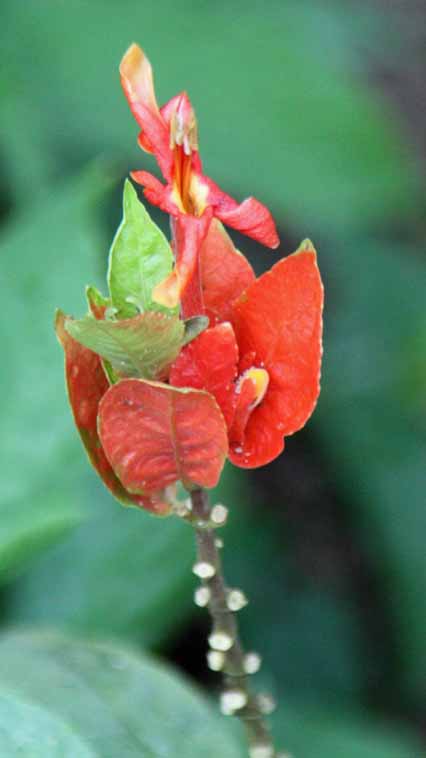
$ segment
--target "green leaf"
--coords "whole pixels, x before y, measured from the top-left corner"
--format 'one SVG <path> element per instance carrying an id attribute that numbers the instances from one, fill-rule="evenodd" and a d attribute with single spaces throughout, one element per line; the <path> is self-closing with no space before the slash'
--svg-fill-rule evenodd
<path id="1" fill-rule="evenodd" d="M 65 328 L 73 338 L 108 361 L 116 373 L 121 376 L 151 379 L 159 378 L 165 369 L 177 356 L 184 340 L 184 324 L 178 317 L 156 312 L 147 312 L 133 318 L 119 321 L 97 320 L 90 315 L 80 320 L 66 319 Z"/>
<path id="2" fill-rule="evenodd" d="M 123 219 L 112 244 L 109 263 L 108 280 L 113 306 L 118 308 L 118 318 L 128 318 L 134 316 L 138 309 L 142 312 L 153 309 L 161 310 L 161 306 L 152 301 L 152 289 L 170 273 L 173 263 L 173 256 L 169 244 L 161 231 L 151 219 L 143 204 L 139 200 L 136 192 L 130 181 L 126 179 L 123 196 Z"/>
<path id="3" fill-rule="evenodd" d="M 9 634 L 0 641 L 0 754 L 11 758 L 115 758 L 201 758 L 242 758 L 242 752 L 226 721 L 204 697 L 180 675 L 156 661 L 112 644 L 81 642 L 54 634 L 27 634 Z"/>

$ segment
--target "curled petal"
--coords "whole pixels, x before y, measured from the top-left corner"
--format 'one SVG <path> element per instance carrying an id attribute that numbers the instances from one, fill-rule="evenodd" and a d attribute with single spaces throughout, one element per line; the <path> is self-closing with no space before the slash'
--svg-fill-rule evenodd
<path id="1" fill-rule="evenodd" d="M 240 205 L 230 196 L 224 192 L 208 177 L 204 177 L 204 181 L 209 185 L 208 201 L 214 208 L 214 215 L 225 224 L 237 230 L 270 248 L 276 248 L 279 244 L 279 239 L 272 215 L 266 206 L 253 197 L 246 198 Z"/>
<path id="2" fill-rule="evenodd" d="M 231 449 L 230 458 L 236 465 L 247 467 L 263 465 L 277 456 L 284 447 L 283 437 L 292 434 L 304 426 L 314 409 L 320 390 L 320 372 L 322 352 L 322 323 L 323 289 L 312 242 L 305 241 L 296 253 L 280 261 L 268 272 L 254 282 L 235 304 L 232 319 L 243 361 L 245 353 L 250 353 L 257 366 L 265 368 L 269 375 L 269 385 L 263 401 L 253 411 L 248 421 L 243 444 Z"/>
<path id="3" fill-rule="evenodd" d="M 132 44 L 125 54 L 120 65 L 120 74 L 122 86 L 132 112 L 144 134 L 143 143 L 144 148 L 154 153 L 163 174 L 167 181 L 171 181 L 172 158 L 169 141 L 169 129 L 160 112 L 155 96 L 151 64 L 141 48 L 137 44 Z"/>
<path id="4" fill-rule="evenodd" d="M 272 215 L 268 209 L 254 197 L 249 197 L 240 204 L 231 209 L 223 208 L 216 208 L 216 216 L 224 223 L 239 231 L 270 248 L 277 248 L 280 242 Z"/>
<path id="5" fill-rule="evenodd" d="M 155 205 L 165 212 L 171 214 L 175 214 L 179 211 L 173 200 L 172 188 L 168 185 L 165 185 L 153 175 L 145 171 L 132 171 L 131 176 L 134 181 L 144 187 L 144 194 L 148 201 Z"/>

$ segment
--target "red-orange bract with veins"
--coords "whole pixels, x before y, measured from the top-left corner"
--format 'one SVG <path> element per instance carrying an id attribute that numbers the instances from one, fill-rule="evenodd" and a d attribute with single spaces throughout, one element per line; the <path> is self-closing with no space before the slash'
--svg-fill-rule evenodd
<path id="1" fill-rule="evenodd" d="M 152 497 L 143 497 L 127 492 L 115 474 L 102 448 L 97 429 L 97 418 L 99 403 L 109 387 L 99 356 L 79 343 L 70 336 L 64 327 L 65 319 L 65 314 L 58 312 L 55 325 L 58 338 L 65 352 L 65 365 L 66 379 L 70 403 L 76 425 L 90 460 L 95 469 L 107 487 L 116 498 L 124 504 L 141 506 L 158 514 L 165 514 L 170 510 L 170 506 L 163 498 L 161 492 L 153 493 Z"/>
<path id="2" fill-rule="evenodd" d="M 126 379 L 111 387 L 100 403 L 98 426 L 100 438 L 107 457 L 118 477 L 128 491 L 140 494 L 148 494 L 163 488 L 180 479 L 186 487 L 200 486 L 210 488 L 217 484 L 227 454 L 228 444 L 225 422 L 214 398 L 206 392 L 176 389 L 159 383 L 136 379 Z"/>
<path id="3" fill-rule="evenodd" d="M 247 365 L 246 354 L 251 353 L 250 360 L 256 366 L 266 369 L 269 375 L 269 384 L 263 400 L 252 412 L 248 420 L 243 440 L 231 445 L 229 456 L 231 461 L 238 466 L 249 467 L 263 465 L 275 458 L 283 449 L 285 436 L 293 434 L 304 425 L 314 409 L 320 390 L 320 370 L 322 351 L 322 321 L 323 289 L 314 251 L 309 243 L 304 243 L 296 253 L 280 261 L 268 272 L 255 281 L 234 305 L 232 319 L 239 347 L 242 364 Z"/>
<path id="4" fill-rule="evenodd" d="M 228 427 L 232 424 L 234 412 L 234 400 L 233 383 L 237 375 L 238 355 L 238 348 L 232 326 L 228 323 L 223 323 L 205 331 L 183 349 L 171 368 L 169 380 L 172 385 L 178 387 L 190 387 L 206 390 L 214 396 L 223 414 Z"/>
<path id="5" fill-rule="evenodd" d="M 233 303 L 255 278 L 254 271 L 245 256 L 235 249 L 232 241 L 219 221 L 213 218 L 206 237 L 200 251 L 201 281 L 206 315 L 210 317 L 210 326 L 219 321 L 229 321 Z"/>

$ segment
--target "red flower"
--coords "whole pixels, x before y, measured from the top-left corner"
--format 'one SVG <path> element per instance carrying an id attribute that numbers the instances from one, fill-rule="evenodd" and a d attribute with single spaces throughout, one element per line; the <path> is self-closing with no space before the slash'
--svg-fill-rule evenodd
<path id="1" fill-rule="evenodd" d="M 171 369 L 169 381 L 175 386 L 197 387 L 213 394 L 222 410 L 227 424 L 230 447 L 229 458 L 235 465 L 248 468 L 264 465 L 278 456 L 284 447 L 284 438 L 302 428 L 314 410 L 320 389 L 319 381 L 322 350 L 322 321 L 323 289 L 313 246 L 307 241 L 292 255 L 280 261 L 269 271 L 248 286 L 230 306 L 229 299 L 221 303 L 220 292 L 216 290 L 216 308 L 221 311 L 222 305 L 228 321 L 210 328 L 182 350 Z M 204 258 L 216 258 L 215 246 L 204 250 Z M 227 283 L 239 289 L 238 276 Z"/>
<path id="2" fill-rule="evenodd" d="M 121 82 L 132 112 L 142 131 L 139 136 L 139 144 L 146 151 L 154 154 L 167 184 L 162 184 L 156 177 L 145 171 L 132 171 L 132 179 L 144 186 L 144 193 L 148 200 L 170 214 L 174 219 L 173 230 L 176 264 L 174 273 L 156 289 L 155 296 L 158 301 L 169 306 L 176 305 L 180 298 L 184 317 L 204 312 L 201 294 L 198 256 L 200 247 L 208 231 L 211 218 L 215 217 L 223 222 L 271 248 L 277 248 L 279 241 L 274 222 L 268 209 L 253 197 L 249 197 L 240 204 L 224 192 L 208 177 L 203 174 L 198 148 L 197 124 L 191 103 L 185 91 L 174 97 L 159 109 L 154 90 L 151 65 L 140 47 L 133 43 L 124 56 L 120 68 Z"/>

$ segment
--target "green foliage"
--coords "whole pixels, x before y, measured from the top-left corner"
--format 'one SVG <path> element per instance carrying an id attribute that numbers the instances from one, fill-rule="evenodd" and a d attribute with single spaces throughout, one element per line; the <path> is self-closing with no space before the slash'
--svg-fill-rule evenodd
<path id="1" fill-rule="evenodd" d="M 285 707 L 278 710 L 273 719 L 276 736 L 289 751 L 293 755 L 305 758 L 375 758 L 419 758 L 422 754 L 422 744 L 407 730 L 398 732 L 392 725 L 379 721 L 376 725 L 361 713 L 331 710 L 322 705 L 318 708 L 306 707 L 291 703 Z"/>
<path id="2" fill-rule="evenodd" d="M 11 758 L 56 758 L 65 756 L 97 758 L 159 758 L 171 755 L 189 758 L 215 758 L 219 755 L 225 758 L 242 758 L 241 750 L 223 720 L 197 691 L 181 677 L 156 661 L 115 645 L 78 642 L 53 634 L 46 635 L 10 634 L 0 641 L 0 669 L 1 675 L 0 708 L 0 753 Z M 10 722 L 10 717 L 23 719 Z"/>
<path id="3" fill-rule="evenodd" d="M 64 395 L 63 359 L 52 326 L 53 314 L 59 299 L 70 311 L 81 301 L 80 273 L 85 269 L 90 277 L 96 274 L 93 253 L 99 242 L 94 215 L 96 203 L 108 184 L 105 172 L 96 167 L 78 181 L 72 182 L 67 190 L 55 193 L 50 200 L 9 226 L 0 243 L 0 255 L 3 262 L 3 276 L 8 285 L 2 288 L 2 306 L 7 317 L 2 326 L 3 345 L 9 359 L 3 363 L 2 376 L 5 389 L 1 401 L 2 432 L 0 439 L 3 481 L 0 505 L 0 580 L 4 581 L 12 570 L 18 570 L 43 548 L 62 537 L 64 533 L 81 520 L 87 503 L 87 489 L 84 477 L 87 466 L 76 438 L 71 435 L 71 419 Z"/>
<path id="4" fill-rule="evenodd" d="M 117 309 L 118 318 L 131 318 L 138 310 L 142 312 L 153 309 L 161 310 L 161 306 L 152 301 L 152 289 L 169 274 L 172 268 L 173 258 L 170 246 L 163 234 L 151 218 L 138 198 L 135 190 L 130 181 L 126 179 L 123 197 L 123 220 L 111 246 L 108 276 L 109 287 L 113 306 Z"/>
<path id="5" fill-rule="evenodd" d="M 426 490 L 426 438 L 424 422 L 424 384 L 419 380 L 425 373 L 424 347 L 419 346 L 416 336 L 424 334 L 424 295 L 426 287 L 426 271 L 413 248 L 363 240 L 362 251 L 342 249 L 340 290 L 345 306 L 329 330 L 322 396 L 318 408 L 316 423 L 322 446 L 333 465 L 337 482 L 358 514 L 357 526 L 372 562 L 386 590 L 386 602 L 391 611 L 395 637 L 401 642 L 398 652 L 407 688 L 416 697 L 424 697 L 426 677 L 426 603 L 426 582 L 424 536 L 426 532 L 426 514 L 424 494 Z M 355 269 L 350 263 L 357 254 L 361 264 Z"/>
<path id="6" fill-rule="evenodd" d="M 65 320 L 65 328 L 73 338 L 108 361 L 116 373 L 121 376 L 154 379 L 158 378 L 177 356 L 184 341 L 184 322 L 177 317 L 155 312 L 147 312 L 128 320 L 115 321 L 109 320 L 97 320 L 90 315 L 80 320 Z"/>

